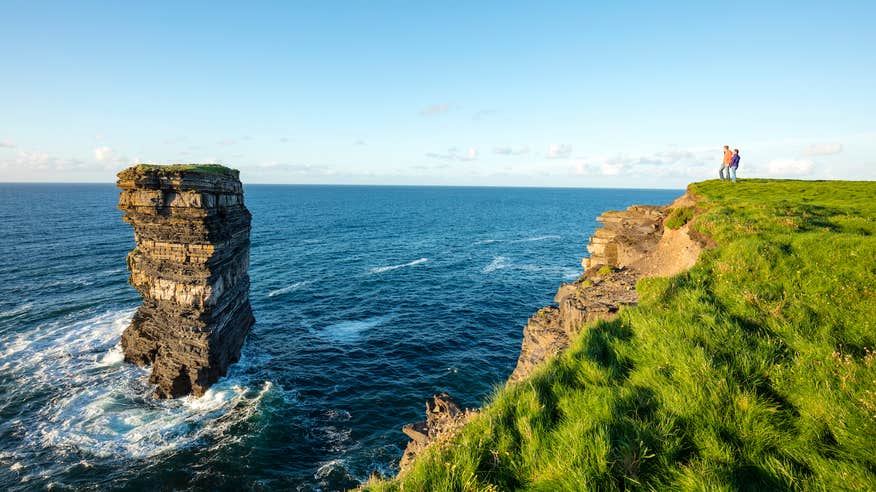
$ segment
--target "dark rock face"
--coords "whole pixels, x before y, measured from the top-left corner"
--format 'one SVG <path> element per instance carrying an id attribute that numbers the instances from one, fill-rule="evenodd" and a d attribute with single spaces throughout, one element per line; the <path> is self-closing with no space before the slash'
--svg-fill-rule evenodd
<path id="1" fill-rule="evenodd" d="M 121 336 L 125 360 L 140 365 L 152 365 L 150 382 L 157 385 L 154 397 L 170 398 L 191 394 L 200 396 L 227 371 L 228 366 L 238 360 L 242 344 L 254 321 L 249 299 L 249 239 L 251 215 L 244 205 L 242 186 L 237 171 L 217 166 L 146 166 L 140 165 L 119 172 L 117 186 L 122 190 L 118 206 L 134 229 L 136 246 L 128 255 L 129 281 L 143 297 L 143 304 L 137 309 L 131 324 Z"/>
<path id="2" fill-rule="evenodd" d="M 446 393 L 441 393 L 433 396 L 433 402 L 426 402 L 426 421 L 407 424 L 401 430 L 412 439 L 407 446 L 400 462 L 400 468 L 405 469 L 413 462 L 414 458 L 430 445 L 454 434 L 476 411 L 471 409 L 463 409 L 455 399 Z"/>
<path id="3" fill-rule="evenodd" d="M 629 268 L 602 268 L 606 265 L 594 265 L 575 282 L 561 285 L 556 294 L 554 300 L 557 305 L 543 308 L 530 318 L 523 331 L 523 339 L 517 364 L 508 381 L 515 382 L 525 379 L 543 362 L 558 355 L 567 349 L 578 334 L 584 324 L 600 320 L 610 320 L 614 318 L 621 307 L 635 304 L 638 300 L 635 290 L 636 281 L 641 277 L 636 271 Z"/>

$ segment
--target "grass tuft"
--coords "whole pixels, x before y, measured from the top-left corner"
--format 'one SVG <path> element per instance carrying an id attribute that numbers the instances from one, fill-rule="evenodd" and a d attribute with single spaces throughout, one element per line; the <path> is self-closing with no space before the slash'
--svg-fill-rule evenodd
<path id="1" fill-rule="evenodd" d="M 669 215 L 664 222 L 665 227 L 671 229 L 677 229 L 688 223 L 693 217 L 693 207 L 680 207 L 672 209 Z"/>

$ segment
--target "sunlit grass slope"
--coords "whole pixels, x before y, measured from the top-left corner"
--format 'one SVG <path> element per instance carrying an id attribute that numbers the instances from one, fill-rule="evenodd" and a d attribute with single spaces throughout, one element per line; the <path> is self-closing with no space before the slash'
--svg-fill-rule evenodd
<path id="1" fill-rule="evenodd" d="M 716 241 L 717 248 L 704 253 L 693 270 L 669 279 L 645 279 L 638 284 L 642 302 L 613 321 L 589 326 L 568 352 L 521 384 L 500 388 L 478 417 L 450 442 L 420 458 L 414 467 L 393 481 L 369 484 L 373 490 L 746 490 L 876 490 L 876 266 L 876 183 L 745 180 L 734 185 L 713 180 L 692 185 L 689 191 L 701 197 L 693 227 Z"/>

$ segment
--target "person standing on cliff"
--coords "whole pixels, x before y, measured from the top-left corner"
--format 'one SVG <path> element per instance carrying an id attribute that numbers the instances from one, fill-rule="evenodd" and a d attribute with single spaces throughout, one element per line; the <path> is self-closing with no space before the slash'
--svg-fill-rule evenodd
<path id="1" fill-rule="evenodd" d="M 722 180 L 730 180 L 730 176 L 729 167 L 733 154 L 730 150 L 728 145 L 724 145 L 724 154 L 722 164 L 719 170 L 719 178 Z M 725 171 L 727 171 L 727 174 L 725 178 Z"/>
<path id="2" fill-rule="evenodd" d="M 739 153 L 739 149 L 734 149 L 731 159 L 729 163 L 729 174 L 732 178 L 732 182 L 736 184 L 736 172 L 739 164 L 740 158 Z"/>

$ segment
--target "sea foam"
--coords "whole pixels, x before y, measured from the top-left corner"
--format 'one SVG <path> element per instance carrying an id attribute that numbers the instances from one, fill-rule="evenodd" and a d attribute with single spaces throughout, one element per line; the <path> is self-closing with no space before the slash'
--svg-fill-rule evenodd
<path id="1" fill-rule="evenodd" d="M 351 320 L 343 321 L 325 326 L 316 330 L 317 334 L 325 338 L 331 339 L 336 342 L 353 342 L 359 339 L 363 333 L 384 323 L 390 319 L 390 316 L 378 316 L 360 320 Z"/>
<path id="2" fill-rule="evenodd" d="M 504 256 L 494 256 L 490 264 L 489 264 L 482 269 L 483 273 L 490 273 L 500 269 L 507 268 L 511 265 L 508 258 Z"/>
<path id="3" fill-rule="evenodd" d="M 368 273 L 376 274 L 394 270 L 401 268 L 408 267 L 420 264 L 428 261 L 428 258 L 421 258 L 407 263 L 395 265 L 378 267 L 370 269 Z"/>
<path id="4" fill-rule="evenodd" d="M 300 281 L 282 288 L 270 291 L 267 295 L 267 297 L 274 297 L 289 292 L 294 291 L 313 282 L 311 281 Z"/>
<path id="5" fill-rule="evenodd" d="M 14 400 L 27 400 L 47 394 L 52 396 L 35 411 L 23 415 L 12 424 L 23 433 L 21 452 L 28 453 L 27 449 L 52 449 L 63 454 L 84 454 L 102 457 L 144 458 L 191 445 L 206 437 L 219 438 L 233 424 L 249 418 L 256 410 L 261 399 L 274 390 L 273 383 L 252 381 L 233 373 L 244 373 L 250 363 L 244 352 L 240 362 L 200 398 L 188 397 L 172 400 L 155 400 L 150 397 L 152 387 L 147 383 L 148 369 L 121 363 L 125 358 L 119 343 L 120 335 L 131 320 L 133 309 L 98 313 L 80 320 L 61 320 L 41 325 L 20 335 L 0 348 L 0 364 L 6 376 L 14 378 L 19 383 L 10 396 Z"/>

